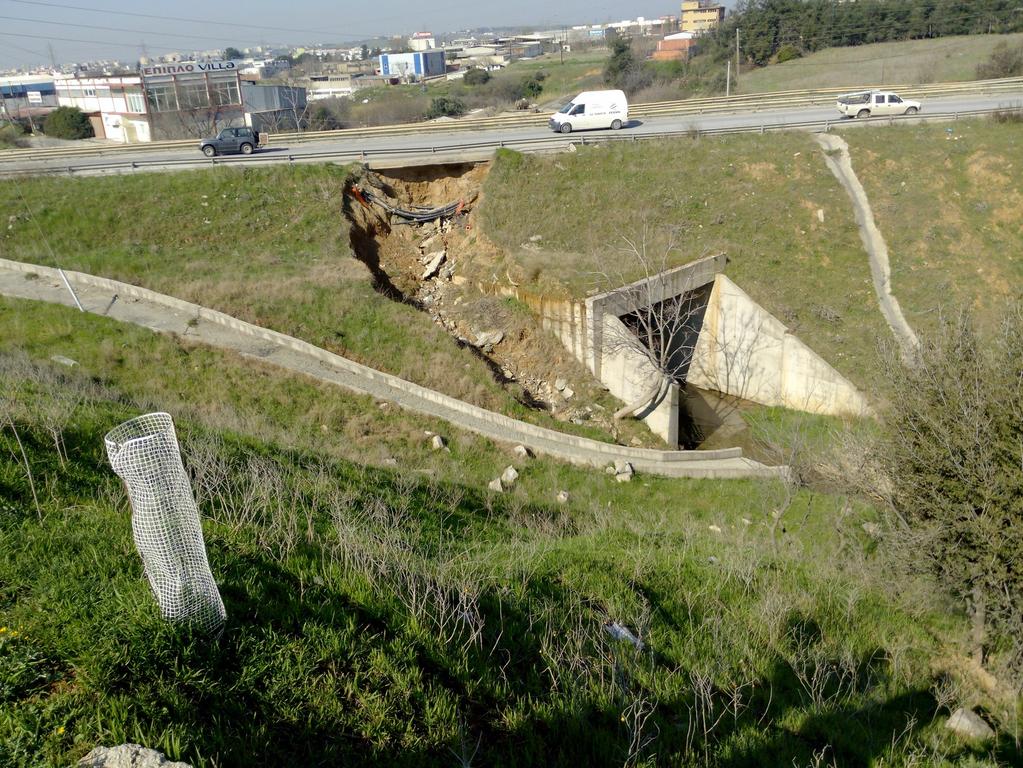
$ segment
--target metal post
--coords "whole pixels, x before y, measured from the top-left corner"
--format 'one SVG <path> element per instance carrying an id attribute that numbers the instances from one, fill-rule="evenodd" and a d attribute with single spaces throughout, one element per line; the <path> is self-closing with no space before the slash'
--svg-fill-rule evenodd
<path id="1" fill-rule="evenodd" d="M 726 98 L 730 96 L 731 70 L 731 62 L 732 61 L 728 60 L 726 68 Z"/>
<path id="2" fill-rule="evenodd" d="M 58 267 L 58 271 L 66 287 L 70 293 L 77 307 L 81 312 L 85 311 L 78 298 L 74 290 L 70 284 L 63 270 Z"/>
<path id="3" fill-rule="evenodd" d="M 740 61 L 739 28 L 737 26 L 736 31 L 736 64 L 735 79 L 736 89 L 738 92 Z"/>

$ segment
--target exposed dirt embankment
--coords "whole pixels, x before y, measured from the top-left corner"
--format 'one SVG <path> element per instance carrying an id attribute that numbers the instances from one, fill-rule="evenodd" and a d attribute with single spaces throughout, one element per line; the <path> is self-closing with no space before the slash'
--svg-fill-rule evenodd
<path id="1" fill-rule="evenodd" d="M 595 426 L 632 444 L 655 445 L 659 441 L 640 425 L 618 425 L 610 418 L 616 405 L 601 384 L 550 334 L 543 330 L 528 306 L 513 299 L 496 297 L 480 289 L 511 279 L 496 273 L 505 256 L 477 227 L 476 209 L 489 164 L 465 164 L 401 169 L 380 173 L 365 171 L 346 195 L 345 212 L 349 219 L 352 251 L 372 272 L 377 290 L 390 298 L 416 306 L 450 334 L 454 342 L 487 361 L 496 380 L 511 391 L 524 406 L 549 411 L 556 419 Z M 424 218 L 442 207 L 450 213 L 428 221 L 408 220 L 401 212 Z"/>

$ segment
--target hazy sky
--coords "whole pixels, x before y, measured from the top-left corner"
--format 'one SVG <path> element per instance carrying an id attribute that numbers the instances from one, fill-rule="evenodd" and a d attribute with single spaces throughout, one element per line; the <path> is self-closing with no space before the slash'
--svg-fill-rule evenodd
<path id="1" fill-rule="evenodd" d="M 232 45 L 239 48 L 262 43 L 342 43 L 376 35 L 408 34 L 417 30 L 446 31 L 483 26 L 582 24 L 679 13 L 677 0 L 518 0 L 514 2 L 482 2 L 470 0 L 389 0 L 385 2 L 327 2 L 323 0 L 230 0 L 220 3 L 210 0 L 179 0 L 169 3 L 117 0 L 0 0 L 0 68 L 49 64 L 51 44 L 57 63 L 111 58 L 135 62 L 143 47 L 153 56 L 175 50 L 212 49 Z M 157 19 L 150 16 L 175 17 L 182 20 Z"/>

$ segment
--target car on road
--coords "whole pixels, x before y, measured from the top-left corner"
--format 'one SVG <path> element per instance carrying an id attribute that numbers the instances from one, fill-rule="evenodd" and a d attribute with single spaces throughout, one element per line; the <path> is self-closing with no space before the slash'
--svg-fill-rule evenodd
<path id="1" fill-rule="evenodd" d="M 200 143 L 200 150 L 208 157 L 213 157 L 219 154 L 238 152 L 247 155 L 251 154 L 258 148 L 259 140 L 259 134 L 250 127 L 236 127 L 222 129 L 217 136 L 203 139 Z"/>
<path id="2" fill-rule="evenodd" d="M 574 130 L 608 128 L 618 130 L 628 123 L 628 103 L 624 92 L 620 90 L 583 91 L 566 105 L 552 115 L 549 121 L 549 128 L 556 132 L 569 133 Z"/>
<path id="3" fill-rule="evenodd" d="M 837 109 L 845 117 L 865 118 L 875 116 L 910 115 L 918 113 L 921 109 L 921 102 L 903 99 L 898 95 L 892 92 L 869 90 L 839 95 L 837 102 Z"/>

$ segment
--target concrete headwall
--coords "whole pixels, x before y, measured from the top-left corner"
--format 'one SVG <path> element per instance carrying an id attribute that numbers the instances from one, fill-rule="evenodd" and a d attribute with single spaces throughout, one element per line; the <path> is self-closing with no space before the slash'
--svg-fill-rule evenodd
<path id="1" fill-rule="evenodd" d="M 813 413 L 839 415 L 863 415 L 870 412 L 869 405 L 856 387 L 812 350 L 788 331 L 787 327 L 753 300 L 726 276 L 719 274 L 715 280 L 687 380 L 691 384 L 766 405 L 784 407 Z"/>

